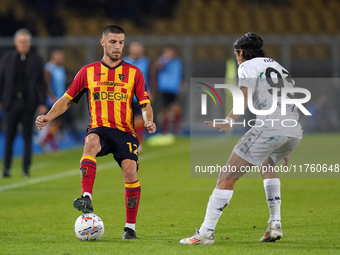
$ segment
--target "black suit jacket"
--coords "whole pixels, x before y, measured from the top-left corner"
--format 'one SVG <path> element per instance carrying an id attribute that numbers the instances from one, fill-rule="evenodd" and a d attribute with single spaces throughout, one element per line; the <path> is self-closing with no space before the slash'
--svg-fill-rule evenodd
<path id="1" fill-rule="evenodd" d="M 34 52 L 30 52 L 27 56 L 27 63 L 26 78 L 27 80 L 25 85 L 26 89 L 25 90 L 27 94 L 25 95 L 27 106 L 27 110 L 35 111 L 38 105 L 45 105 L 46 103 L 47 85 L 44 78 L 44 69 L 42 59 Z M 5 111 L 9 111 L 11 108 L 14 102 L 15 85 L 14 84 L 15 66 L 18 53 L 15 50 L 11 51 L 5 52 L 0 62 L 0 101 Z"/>

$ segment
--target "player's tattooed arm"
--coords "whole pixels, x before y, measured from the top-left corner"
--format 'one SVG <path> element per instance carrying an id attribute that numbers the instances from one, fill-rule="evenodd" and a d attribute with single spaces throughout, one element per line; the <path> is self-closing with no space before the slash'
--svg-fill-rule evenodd
<path id="1" fill-rule="evenodd" d="M 153 121 L 153 111 L 151 106 L 150 103 L 145 103 L 147 104 L 143 104 L 140 106 L 142 110 L 142 116 L 144 121 L 144 125 L 147 129 L 149 133 L 154 133 L 156 130 L 156 126 L 154 122 Z"/>

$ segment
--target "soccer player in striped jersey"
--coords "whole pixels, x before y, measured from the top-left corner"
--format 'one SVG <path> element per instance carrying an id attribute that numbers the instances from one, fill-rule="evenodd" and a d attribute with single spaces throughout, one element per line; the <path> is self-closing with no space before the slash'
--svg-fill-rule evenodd
<path id="1" fill-rule="evenodd" d="M 153 112 L 146 87 L 144 78 L 140 70 L 135 66 L 124 62 L 121 57 L 125 41 L 125 32 L 120 26 L 110 25 L 104 28 L 100 42 L 105 52 L 102 60 L 85 66 L 79 71 L 74 80 L 64 95 L 53 106 L 47 114 L 38 116 L 36 122 L 37 127 L 41 129 L 54 119 L 66 111 L 73 102 L 77 103 L 83 94 L 87 94 L 90 116 L 90 121 L 84 143 L 84 149 L 80 164 L 82 196 L 74 200 L 73 204 L 75 208 L 85 213 L 93 212 L 92 199 L 92 191 L 96 174 L 96 157 L 112 153 L 115 159 L 121 168 L 125 185 L 126 224 L 124 228 L 123 239 L 136 239 L 135 226 L 140 198 L 141 188 L 137 178 L 138 164 L 138 142 L 133 124 L 131 104 L 135 94 L 140 105 L 145 126 L 150 134 L 157 130 L 153 119 Z"/>

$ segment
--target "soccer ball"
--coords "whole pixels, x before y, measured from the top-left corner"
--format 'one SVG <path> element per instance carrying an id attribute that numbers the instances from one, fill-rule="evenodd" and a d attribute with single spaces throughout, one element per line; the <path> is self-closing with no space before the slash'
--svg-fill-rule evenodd
<path id="1" fill-rule="evenodd" d="M 92 213 L 87 213 L 78 217 L 74 225 L 74 230 L 75 234 L 78 239 L 83 241 L 98 240 L 103 236 L 104 232 L 104 226 L 103 222 L 100 217 Z"/>

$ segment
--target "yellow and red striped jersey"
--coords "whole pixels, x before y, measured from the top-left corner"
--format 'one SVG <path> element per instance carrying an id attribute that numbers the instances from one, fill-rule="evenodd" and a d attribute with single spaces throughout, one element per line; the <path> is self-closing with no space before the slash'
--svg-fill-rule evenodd
<path id="1" fill-rule="evenodd" d="M 115 128 L 129 133 L 135 136 L 135 130 L 133 125 L 132 104 L 134 93 L 141 105 L 150 102 L 143 75 L 139 69 L 135 66 L 122 61 L 112 68 L 102 60 L 85 66 L 75 76 L 74 80 L 64 95 L 73 101 L 77 103 L 83 94 L 87 92 L 88 98 L 90 117 L 89 130 L 98 127 L 106 127 Z"/>

